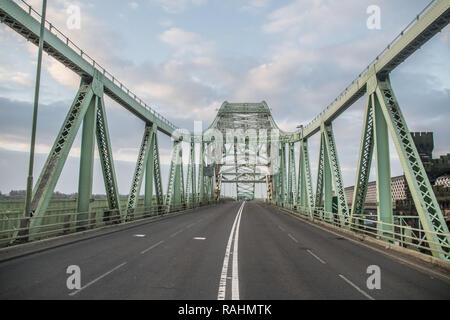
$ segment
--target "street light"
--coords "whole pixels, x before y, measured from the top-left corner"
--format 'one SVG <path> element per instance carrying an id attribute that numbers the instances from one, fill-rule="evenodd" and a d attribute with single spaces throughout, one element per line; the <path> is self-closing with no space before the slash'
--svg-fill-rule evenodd
<path id="1" fill-rule="evenodd" d="M 35 87 L 34 104 L 31 136 L 30 149 L 29 166 L 27 182 L 24 217 L 26 218 L 22 221 L 20 230 L 18 234 L 19 235 L 18 242 L 23 242 L 28 240 L 28 229 L 32 215 L 31 208 L 31 202 L 33 183 L 33 172 L 34 162 L 35 144 L 37 120 L 38 106 L 39 99 L 40 81 L 41 71 L 42 55 L 44 40 L 45 20 L 47 0 L 43 0 L 42 6 L 40 30 L 39 47 L 38 56 L 36 78 Z"/>

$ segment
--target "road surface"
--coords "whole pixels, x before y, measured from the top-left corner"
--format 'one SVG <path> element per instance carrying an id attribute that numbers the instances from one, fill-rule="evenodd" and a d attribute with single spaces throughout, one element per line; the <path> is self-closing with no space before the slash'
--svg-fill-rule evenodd
<path id="1" fill-rule="evenodd" d="M 261 202 L 230 202 L 218 206 L 200 208 L 191 212 L 39 252 L 0 263 L 0 299 L 231 299 L 450 299 L 450 283 L 430 273 L 419 271 L 392 258 L 316 227 Z M 367 268 L 374 265 L 379 267 L 381 289 L 368 289 L 367 284 Z M 80 266 L 80 289 L 67 289 L 67 279 L 72 275 L 65 272 L 70 265 Z"/>

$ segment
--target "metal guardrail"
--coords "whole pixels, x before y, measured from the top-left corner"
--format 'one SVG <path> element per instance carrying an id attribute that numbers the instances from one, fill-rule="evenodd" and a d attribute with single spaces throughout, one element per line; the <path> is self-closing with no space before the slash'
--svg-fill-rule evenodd
<path id="1" fill-rule="evenodd" d="M 450 246 L 426 239 L 424 230 L 406 225 L 404 219 L 419 218 L 410 216 L 406 217 L 399 216 L 395 216 L 396 220 L 401 224 L 391 224 L 376 220 L 368 219 L 365 215 L 361 216 L 356 216 L 351 217 L 336 213 L 326 211 L 322 208 L 314 208 L 311 210 L 306 207 L 297 206 L 295 207 L 283 207 L 299 215 L 310 218 L 314 220 L 324 222 L 343 229 L 365 235 L 385 242 L 430 255 L 434 252 L 447 258 L 443 260 L 450 260 Z M 450 235 L 436 232 L 429 232 L 439 237 L 447 237 Z M 432 248 L 435 244 L 444 250 L 439 250 Z"/>
<path id="2" fill-rule="evenodd" d="M 23 217 L 23 211 L 18 216 L 16 213 L 0 213 L 0 247 L 12 245 L 17 241 L 23 240 L 29 237 L 28 242 L 50 238 L 63 235 L 85 231 L 111 225 L 140 220 L 147 218 L 159 216 L 165 216 L 172 213 L 190 210 L 203 206 L 221 203 L 221 200 L 209 200 L 201 202 L 194 202 L 190 204 L 184 203 L 169 210 L 165 205 L 153 205 L 149 207 L 138 207 L 134 209 L 111 210 L 107 208 L 103 208 L 99 210 L 77 213 L 79 212 L 61 212 L 61 210 L 55 209 L 41 217 Z M 21 222 L 31 219 L 40 219 L 42 223 L 32 227 L 24 228 L 20 228 Z M 20 236 L 18 235 L 20 230 L 28 230 L 30 235 Z M 87 215 L 87 219 L 76 219 L 80 216 Z"/>
<path id="3" fill-rule="evenodd" d="M 116 85 L 121 88 L 124 93 L 125 93 L 136 102 L 154 115 L 158 119 L 171 127 L 175 130 L 177 127 L 163 116 L 157 112 L 148 105 L 121 82 L 116 79 L 115 77 L 88 55 L 58 29 L 51 23 L 47 20 L 45 20 L 45 25 L 49 31 L 73 50 L 83 59 L 91 65 L 102 74 Z M 37 21 L 41 21 L 41 14 L 36 11 L 33 7 L 23 0 L 13 0 L 32 17 L 36 19 Z"/>

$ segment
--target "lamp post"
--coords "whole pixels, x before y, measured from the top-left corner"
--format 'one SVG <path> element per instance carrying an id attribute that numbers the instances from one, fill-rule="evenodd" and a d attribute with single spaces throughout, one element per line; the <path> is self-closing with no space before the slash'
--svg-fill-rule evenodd
<path id="1" fill-rule="evenodd" d="M 32 216 L 31 207 L 32 196 L 33 180 L 34 157 L 37 120 L 40 85 L 41 68 L 42 60 L 42 55 L 44 40 L 45 20 L 47 0 L 43 0 L 42 7 L 40 31 L 39 45 L 37 67 L 35 87 L 34 102 L 30 148 L 29 161 L 29 168 L 28 172 L 26 194 L 24 215 L 25 219 L 22 221 L 19 233 L 18 242 L 24 242 L 28 240 L 30 220 Z"/>

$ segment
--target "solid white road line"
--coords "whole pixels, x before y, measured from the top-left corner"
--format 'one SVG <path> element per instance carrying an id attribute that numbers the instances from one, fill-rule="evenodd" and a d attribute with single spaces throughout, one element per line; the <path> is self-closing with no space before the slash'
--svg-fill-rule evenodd
<path id="1" fill-rule="evenodd" d="M 206 238 L 204 237 L 195 237 L 192 239 L 197 240 L 206 240 Z"/>
<path id="2" fill-rule="evenodd" d="M 233 237 L 239 215 L 245 203 L 244 201 L 239 209 L 235 219 L 233 223 L 232 227 L 228 241 L 225 253 L 222 270 L 219 285 L 218 296 L 217 300 L 225 300 L 226 289 L 226 285 L 228 273 L 228 269 L 229 259 Z"/>
<path id="3" fill-rule="evenodd" d="M 232 300 L 239 300 L 239 283 L 238 262 L 238 248 L 239 234 L 239 230 L 242 213 L 245 204 L 245 200 L 238 214 L 238 219 L 235 231 L 233 246 L 234 246 L 233 251 L 233 255 L 232 276 Z"/>
<path id="4" fill-rule="evenodd" d="M 307 251 L 309 253 L 319 261 L 323 264 L 326 264 L 326 262 L 319 257 L 310 250 L 308 248 Z"/>
<path id="5" fill-rule="evenodd" d="M 143 254 L 154 248 L 158 246 L 164 242 L 164 240 L 163 240 L 159 242 L 146 249 L 141 252 L 141 254 Z"/>
<path id="6" fill-rule="evenodd" d="M 86 288 L 103 278 L 121 267 L 123 266 L 128 262 L 125 262 L 117 266 L 111 270 L 107 272 L 95 279 L 91 281 L 84 286 L 77 290 L 73 292 L 69 293 L 69 296 L 73 296 L 77 294 Z"/>
<path id="7" fill-rule="evenodd" d="M 369 299 L 370 300 L 375 300 L 374 298 L 362 290 L 357 286 L 349 280 L 342 275 L 340 273 L 339 276 L 340 277 L 349 284 L 353 287 L 359 292 Z"/>

